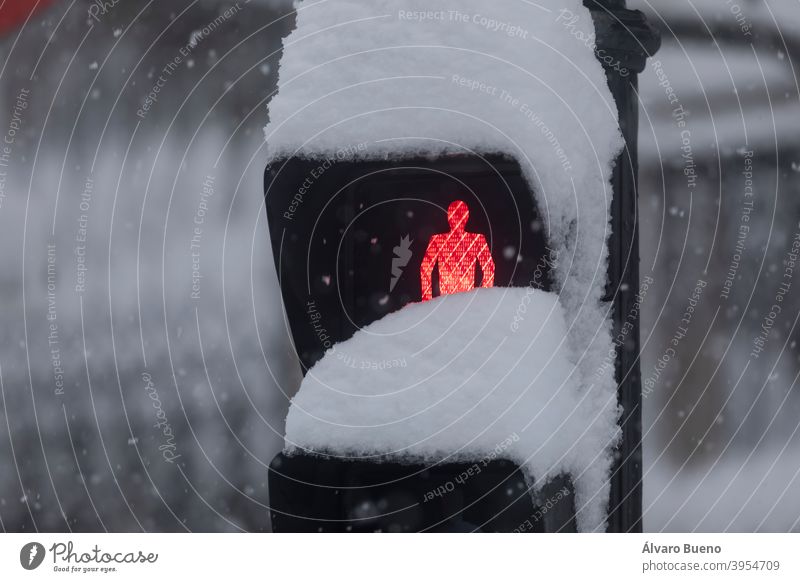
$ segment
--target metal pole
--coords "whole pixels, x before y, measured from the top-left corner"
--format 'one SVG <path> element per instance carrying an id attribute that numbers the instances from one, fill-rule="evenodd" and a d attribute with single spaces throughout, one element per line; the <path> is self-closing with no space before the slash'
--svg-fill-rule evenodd
<path id="1" fill-rule="evenodd" d="M 614 195 L 611 208 L 612 232 L 609 242 L 609 277 L 606 298 L 613 302 L 614 316 L 613 337 L 617 337 L 626 321 L 633 323 L 633 330 L 626 335 L 627 341 L 619 350 L 615 370 L 620 404 L 623 410 L 621 425 L 623 438 L 612 474 L 608 527 L 609 532 L 642 532 L 642 472 L 641 379 L 639 361 L 639 322 L 636 302 L 639 286 L 638 214 L 637 207 L 638 185 L 637 177 L 638 169 L 637 142 L 638 118 L 637 77 L 644 69 L 647 57 L 652 56 L 660 46 L 660 36 L 640 11 L 625 9 L 625 0 L 584 0 L 584 5 L 590 10 L 595 23 L 597 55 L 612 56 L 612 62 L 603 61 L 609 87 L 617 105 L 621 132 L 625 141 L 625 147 L 617 160 L 612 179 Z"/>

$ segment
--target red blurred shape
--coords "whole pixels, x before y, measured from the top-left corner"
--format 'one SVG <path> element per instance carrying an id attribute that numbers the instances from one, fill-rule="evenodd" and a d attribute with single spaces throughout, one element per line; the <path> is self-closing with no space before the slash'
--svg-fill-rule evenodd
<path id="1" fill-rule="evenodd" d="M 21 26 L 32 12 L 40 10 L 53 2 L 54 0 L 16 0 L 0 0 L 2 7 L 0 7 L 0 37 Z"/>
<path id="2" fill-rule="evenodd" d="M 495 266 L 485 237 L 481 234 L 467 232 L 465 228 L 469 215 L 469 209 L 463 201 L 458 200 L 450 204 L 448 211 L 449 232 L 432 236 L 424 256 L 421 267 L 422 301 L 432 300 L 432 272 L 437 263 L 439 268 L 439 287 L 441 295 L 469 291 L 475 287 L 476 271 L 476 263 L 480 265 L 482 276 L 482 287 L 494 287 Z"/>

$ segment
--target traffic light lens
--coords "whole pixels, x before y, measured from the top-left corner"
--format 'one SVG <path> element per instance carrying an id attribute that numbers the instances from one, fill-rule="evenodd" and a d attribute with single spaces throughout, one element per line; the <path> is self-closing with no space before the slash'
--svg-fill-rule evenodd
<path id="1" fill-rule="evenodd" d="M 271 164 L 265 176 L 266 200 L 276 264 L 294 341 L 303 366 L 307 369 L 333 344 L 350 338 L 356 331 L 410 303 L 481 287 L 528 287 L 550 290 L 550 263 L 545 216 L 537 206 L 533 193 L 517 162 L 503 157 L 456 156 L 452 158 L 381 161 L 337 162 L 322 171 L 319 161 L 293 158 Z M 310 321 L 310 308 L 315 319 Z"/>
<path id="2" fill-rule="evenodd" d="M 440 294 L 448 294 L 468 291 L 476 287 L 476 266 L 479 266 L 482 276 L 481 287 L 490 287 L 494 286 L 495 266 L 488 243 L 483 235 L 466 231 L 466 224 L 469 217 L 469 208 L 462 200 L 455 200 L 448 208 L 448 222 L 451 228 L 448 232 L 432 236 L 423 258 L 420 273 L 422 300 L 427 301 L 433 298 L 432 274 L 434 269 L 438 267 Z"/>

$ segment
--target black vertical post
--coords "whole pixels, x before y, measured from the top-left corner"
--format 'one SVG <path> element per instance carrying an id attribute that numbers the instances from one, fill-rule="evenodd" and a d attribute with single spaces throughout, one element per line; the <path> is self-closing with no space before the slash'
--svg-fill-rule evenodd
<path id="1" fill-rule="evenodd" d="M 653 55 L 660 47 L 660 35 L 648 23 L 641 11 L 625 9 L 625 0 L 584 0 L 584 5 L 591 11 L 596 31 L 596 53 L 604 67 L 610 89 L 617 106 L 621 131 L 626 144 L 616 163 L 612 177 L 613 199 L 611 208 L 612 232 L 609 242 L 609 262 L 607 299 L 613 301 L 614 317 L 613 336 L 617 337 L 626 321 L 633 323 L 633 330 L 625 334 L 626 343 L 619 348 L 615 369 L 619 401 L 622 408 L 622 440 L 612 474 L 608 527 L 609 532 L 642 532 L 642 443 L 641 382 L 639 359 L 639 322 L 636 298 L 639 288 L 638 212 L 637 207 L 638 187 L 637 174 L 638 170 L 637 141 L 638 119 L 637 77 L 644 69 L 647 57 Z"/>

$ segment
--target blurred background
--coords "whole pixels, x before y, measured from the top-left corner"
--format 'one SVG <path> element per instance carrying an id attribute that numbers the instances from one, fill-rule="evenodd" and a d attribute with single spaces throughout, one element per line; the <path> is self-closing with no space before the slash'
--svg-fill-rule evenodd
<path id="1" fill-rule="evenodd" d="M 6 531 L 268 531 L 267 464 L 282 447 L 283 421 L 300 374 L 289 344 L 269 247 L 262 198 L 266 104 L 276 85 L 281 42 L 295 24 L 289 1 L 153 0 L 8 0 L 0 6 L 0 284 L 3 293 L 0 314 L 0 526 Z M 641 275 L 653 280 L 642 306 L 642 376 L 645 383 L 645 529 L 652 531 L 800 531 L 800 409 L 798 331 L 800 281 L 792 281 L 793 241 L 800 232 L 800 90 L 793 65 L 800 57 L 800 3 L 796 0 L 637 0 L 629 4 L 646 12 L 662 33 L 663 46 L 640 79 L 640 183 Z"/>

